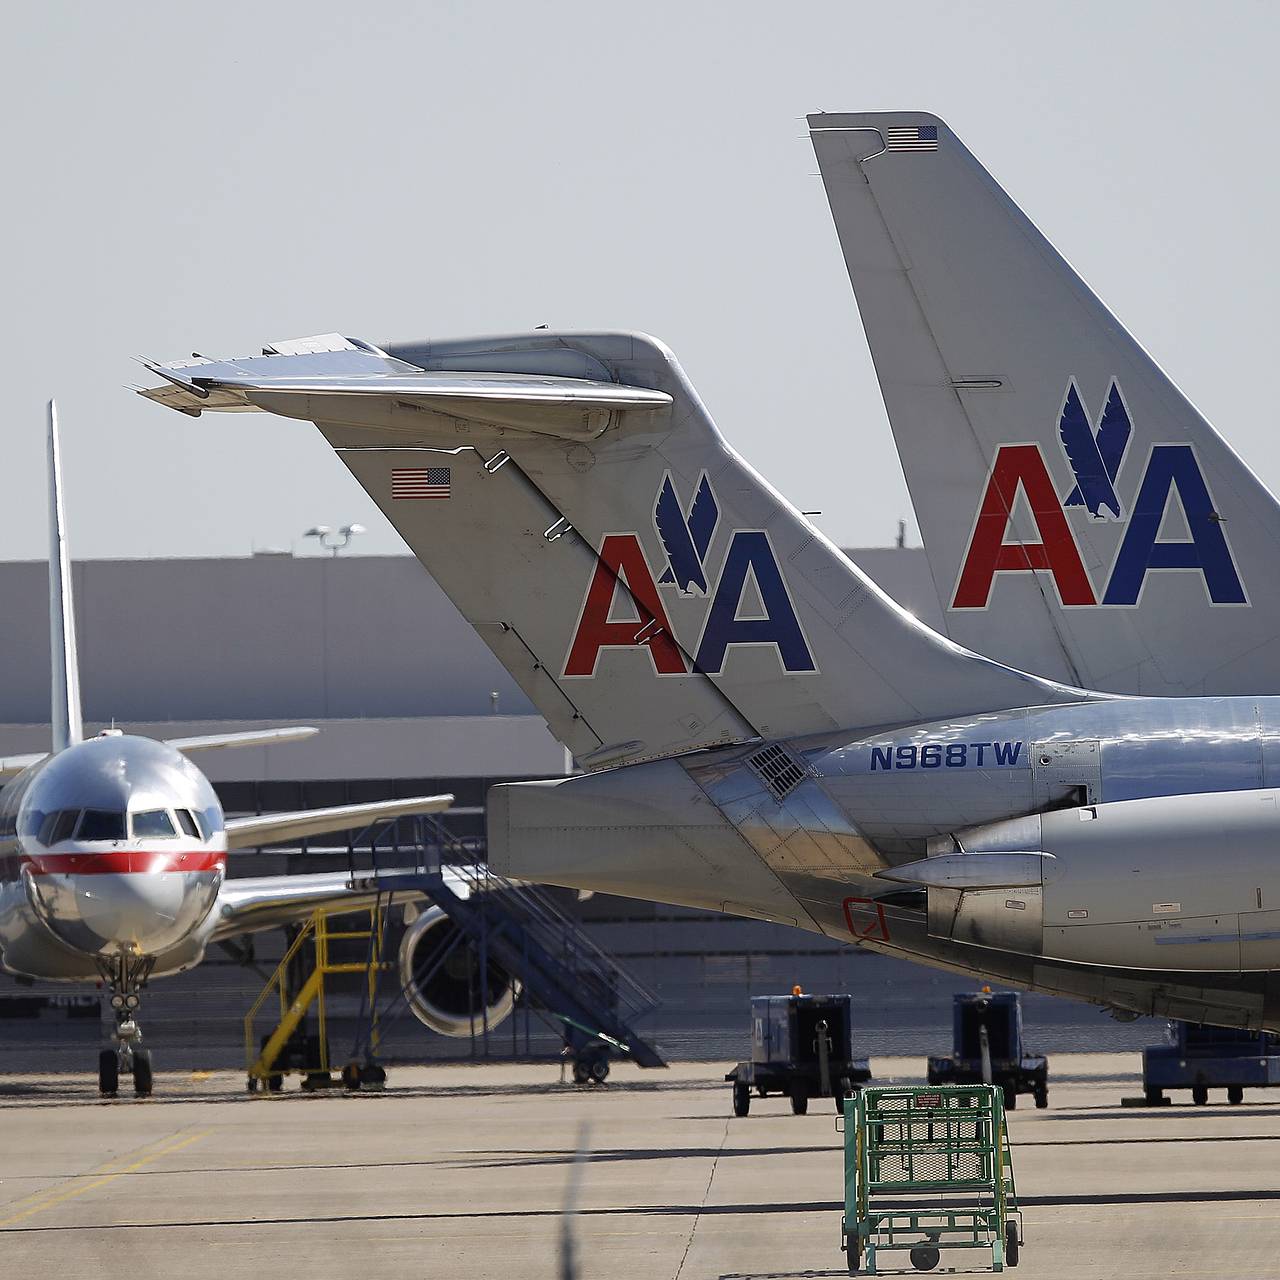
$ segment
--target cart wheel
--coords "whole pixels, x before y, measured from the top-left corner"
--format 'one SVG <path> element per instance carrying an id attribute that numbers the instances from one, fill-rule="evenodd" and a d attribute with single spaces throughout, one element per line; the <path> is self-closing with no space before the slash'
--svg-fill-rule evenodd
<path id="1" fill-rule="evenodd" d="M 267 1081 L 268 1092 L 277 1093 L 282 1091 L 284 1078 L 282 1073 L 274 1073 L 268 1076 Z"/>
<path id="2" fill-rule="evenodd" d="M 835 1109 L 837 1115 L 843 1115 L 844 1111 L 844 1104 L 845 1100 L 848 1095 L 846 1090 L 842 1087 L 838 1086 L 833 1094 Z"/>
<path id="3" fill-rule="evenodd" d="M 1148 1106 L 1159 1106 L 1163 1104 L 1164 1100 L 1164 1093 L 1162 1089 L 1157 1087 L 1148 1086 L 1144 1088 L 1144 1098 Z"/>
<path id="4" fill-rule="evenodd" d="M 1243 1086 L 1235 1085 L 1227 1088 L 1227 1098 L 1229 1103 L 1235 1105 L 1243 1102 Z"/>
<path id="5" fill-rule="evenodd" d="M 930 1246 L 918 1246 L 911 1249 L 909 1256 L 912 1265 L 918 1270 L 925 1271 L 933 1269 L 940 1263 L 940 1252 L 937 1248 Z"/>
<path id="6" fill-rule="evenodd" d="M 1034 1090 L 1035 1107 L 1038 1109 L 1047 1109 L 1049 1104 L 1048 1101 L 1048 1088 L 1046 1083 L 1038 1083 Z"/>
<path id="7" fill-rule="evenodd" d="M 733 1090 L 733 1108 L 735 1116 L 744 1117 L 749 1114 L 751 1096 L 749 1086 L 744 1083 L 735 1083 Z"/>
<path id="8" fill-rule="evenodd" d="M 798 1089 L 791 1094 L 791 1106 L 793 1114 L 800 1115 L 806 1114 L 808 1109 L 808 1094 L 801 1089 Z"/>
<path id="9" fill-rule="evenodd" d="M 1005 1260 L 1009 1266 L 1016 1267 L 1019 1262 L 1020 1243 L 1017 1226 L 1014 1222 L 1007 1222 L 1005 1229 Z"/>
<path id="10" fill-rule="evenodd" d="M 1012 1110 L 1016 1109 L 1017 1103 L 1017 1093 L 1016 1086 L 1011 1083 L 1005 1083 L 1002 1087 L 1004 1102 L 1004 1106 L 1006 1110 Z"/>
<path id="11" fill-rule="evenodd" d="M 857 1274 L 861 1267 L 861 1239 L 855 1232 L 846 1237 L 845 1249 L 847 1261 L 847 1268 L 849 1275 Z"/>
<path id="12" fill-rule="evenodd" d="M 1206 1085 L 1197 1084 L 1192 1086 L 1192 1099 L 1194 1104 L 1198 1106 L 1206 1105 L 1208 1101 L 1208 1089 Z"/>

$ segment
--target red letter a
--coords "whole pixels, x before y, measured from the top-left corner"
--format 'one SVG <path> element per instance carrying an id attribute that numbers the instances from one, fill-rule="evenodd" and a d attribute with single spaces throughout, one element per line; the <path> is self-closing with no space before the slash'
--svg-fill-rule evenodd
<path id="1" fill-rule="evenodd" d="M 601 648 L 646 646 L 658 674 L 688 674 L 684 658 L 677 645 L 641 545 L 635 534 L 614 534 L 605 536 L 565 665 L 565 676 L 593 676 Z M 626 599 L 635 606 L 637 620 L 610 621 L 609 616 L 617 586 L 622 585 Z"/>
<path id="2" fill-rule="evenodd" d="M 1096 601 L 1078 549 L 1038 446 L 1033 444 L 1000 446 L 984 495 L 952 603 L 952 608 L 986 608 L 996 572 L 1050 571 L 1062 605 L 1094 605 Z M 1004 543 L 1004 538 L 1020 485 L 1026 495 L 1041 539 L 1039 543 Z"/>

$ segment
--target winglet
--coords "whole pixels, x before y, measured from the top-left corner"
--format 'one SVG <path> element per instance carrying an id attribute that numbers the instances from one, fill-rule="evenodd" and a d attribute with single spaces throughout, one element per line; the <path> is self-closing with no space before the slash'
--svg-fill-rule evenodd
<path id="1" fill-rule="evenodd" d="M 56 752 L 83 740 L 83 734 L 70 562 L 61 489 L 61 463 L 56 404 L 52 399 L 48 406 L 48 464 L 50 539 L 49 560 L 52 709 L 52 748 Z"/>

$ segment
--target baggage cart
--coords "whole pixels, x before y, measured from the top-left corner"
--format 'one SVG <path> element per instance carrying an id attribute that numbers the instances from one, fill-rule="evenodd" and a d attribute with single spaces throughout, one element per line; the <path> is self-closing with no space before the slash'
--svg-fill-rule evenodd
<path id="1" fill-rule="evenodd" d="M 928 1271 L 939 1264 L 941 1249 L 989 1249 L 994 1271 L 1018 1265 L 1022 1235 L 1001 1090 L 992 1085 L 877 1087 L 865 1088 L 846 1101 L 844 1111 L 845 1204 L 842 1231 L 849 1273 L 875 1274 L 879 1253 L 906 1250 L 915 1268 Z"/>
<path id="2" fill-rule="evenodd" d="M 779 1094 L 789 1097 L 794 1114 L 805 1114 L 811 1097 L 833 1097 L 838 1112 L 851 1090 L 871 1078 L 868 1059 L 853 1057 L 852 1032 L 852 998 L 844 995 L 805 995 L 797 990 L 791 996 L 756 996 L 751 999 L 752 1060 L 738 1063 L 724 1078 L 732 1084 L 734 1115 L 747 1116 L 753 1091 L 759 1097 Z"/>
<path id="3" fill-rule="evenodd" d="M 1015 992 L 993 992 L 986 987 L 979 993 L 957 993 L 953 999 L 953 1051 L 948 1057 L 928 1057 L 926 1077 L 929 1084 L 988 1083 L 1002 1088 L 1005 1109 L 1016 1108 L 1018 1094 L 1032 1093 L 1037 1109 L 1048 1107 L 1048 1062 L 1045 1056 L 1028 1053 L 1023 1042 L 1020 996 Z"/>
<path id="4" fill-rule="evenodd" d="M 1275 1036 L 1269 1033 L 1198 1025 L 1180 1021 L 1168 1023 L 1167 1044 L 1146 1047 L 1143 1052 L 1143 1086 L 1145 1103 L 1155 1106 L 1168 1104 L 1167 1090 L 1188 1089 L 1196 1106 L 1208 1104 L 1210 1088 L 1225 1089 L 1228 1103 L 1242 1103 L 1244 1089 L 1280 1086 L 1280 1047 Z"/>

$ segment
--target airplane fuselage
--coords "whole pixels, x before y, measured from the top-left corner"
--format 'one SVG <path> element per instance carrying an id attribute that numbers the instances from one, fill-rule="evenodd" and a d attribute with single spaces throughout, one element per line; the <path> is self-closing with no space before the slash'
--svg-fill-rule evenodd
<path id="1" fill-rule="evenodd" d="M 0 793 L 0 952 L 6 971 L 35 978 L 78 980 L 98 978 L 102 964 L 122 955 L 153 961 L 153 973 L 175 972 L 197 962 L 205 946 L 199 928 L 209 917 L 225 875 L 227 847 L 221 806 L 206 777 L 177 750 L 155 740 L 108 733 L 67 748 L 26 769 Z"/>
<path id="2" fill-rule="evenodd" d="M 1280 807 L 1280 698 L 1103 699 L 1070 706 L 1017 709 L 861 734 L 748 745 L 623 767 L 557 783 L 513 784 L 491 792 L 490 859 L 504 873 L 778 920 L 884 952 L 1125 1009 L 1280 1027 Z M 941 853 L 1044 853 L 1042 883 L 980 891 L 905 886 L 876 874 Z"/>

